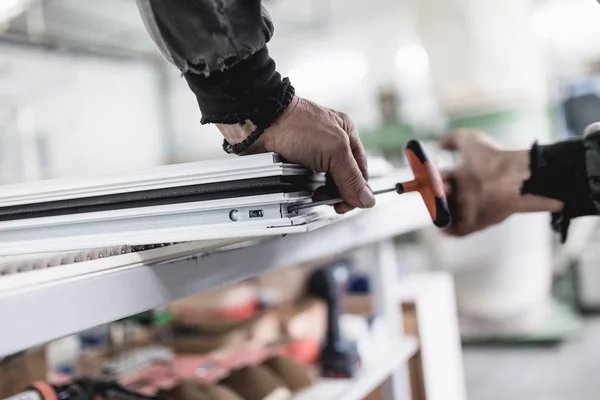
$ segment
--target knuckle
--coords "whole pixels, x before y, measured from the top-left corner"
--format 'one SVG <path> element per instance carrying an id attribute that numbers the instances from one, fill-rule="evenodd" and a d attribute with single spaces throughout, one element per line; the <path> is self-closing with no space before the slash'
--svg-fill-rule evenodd
<path id="1" fill-rule="evenodd" d="M 347 135 L 339 134 L 339 133 L 332 136 L 329 141 L 327 148 L 329 151 L 339 157 L 345 156 L 350 146 L 350 141 Z"/>
<path id="2" fill-rule="evenodd" d="M 339 113 L 343 123 L 343 127 L 346 132 L 351 133 L 354 131 L 355 126 L 351 118 L 347 114 L 343 113 Z"/>
<path id="3" fill-rule="evenodd" d="M 342 112 L 339 112 L 338 114 L 342 120 L 345 125 L 351 125 L 352 123 L 352 122 L 349 116 L 346 114 Z"/>

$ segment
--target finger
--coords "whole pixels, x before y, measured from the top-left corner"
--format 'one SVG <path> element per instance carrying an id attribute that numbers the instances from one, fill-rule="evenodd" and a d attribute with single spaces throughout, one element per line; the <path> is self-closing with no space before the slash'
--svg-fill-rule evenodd
<path id="1" fill-rule="evenodd" d="M 455 180 L 454 171 L 450 171 L 446 170 L 448 171 L 441 171 L 440 173 L 442 180 L 444 184 L 444 190 L 447 197 L 451 196 L 453 192 L 453 183 Z"/>
<path id="2" fill-rule="evenodd" d="M 330 157 L 330 173 L 341 195 L 345 202 L 352 206 L 362 208 L 372 208 L 376 202 L 373 194 L 362 174 L 362 173 L 355 159 L 348 143 L 346 148 L 338 148 Z"/>
<path id="3" fill-rule="evenodd" d="M 362 173 L 365 180 L 368 180 L 368 166 L 366 153 L 362 142 L 360 139 L 356 126 L 347 115 L 342 113 L 338 113 L 342 120 L 343 124 L 343 128 L 347 133 L 350 139 L 350 144 L 351 150 L 356 161 Z"/>
<path id="4" fill-rule="evenodd" d="M 454 195 L 453 187 L 450 183 L 445 181 L 444 184 L 444 191 L 446 195 L 446 197 L 449 197 Z"/>
<path id="5" fill-rule="evenodd" d="M 451 225 L 445 229 L 445 233 L 454 236 L 461 236 L 461 232 L 469 225 L 467 215 L 464 215 L 470 211 L 466 208 L 468 206 L 463 199 L 459 197 L 461 193 L 456 175 L 451 173 L 447 178 L 445 183 L 448 188 L 446 193 L 447 195 L 448 206 L 452 217 Z"/>
<path id="6" fill-rule="evenodd" d="M 443 233 L 449 236 L 458 237 L 462 237 L 467 236 L 470 232 L 461 227 L 453 225 L 452 226 L 442 229 L 442 233 Z"/>
<path id="7" fill-rule="evenodd" d="M 441 232 L 449 236 L 458 236 L 456 227 L 454 224 L 442 229 Z"/>
<path id="8" fill-rule="evenodd" d="M 462 219 L 461 223 L 465 225 L 469 229 L 470 229 L 478 224 L 479 212 L 478 214 L 479 204 L 479 199 L 477 195 L 478 191 L 474 182 L 465 178 L 458 180 L 459 184 L 456 188 L 457 192 L 457 198 L 462 214 Z"/>
<path id="9" fill-rule="evenodd" d="M 460 170 L 455 173 L 453 178 L 449 182 L 452 187 L 451 191 L 452 195 L 449 198 L 449 205 L 454 221 L 453 227 L 455 231 L 454 234 L 461 235 L 465 235 L 473 231 L 478 224 L 479 215 L 478 210 L 479 205 L 478 190 L 476 184 L 468 175 L 465 171 Z"/>
<path id="10" fill-rule="evenodd" d="M 356 208 L 352 206 L 347 203 L 343 202 L 344 203 L 339 203 L 334 206 L 335 210 L 338 214 L 344 214 L 355 209 Z"/>
<path id="11" fill-rule="evenodd" d="M 460 222 L 461 218 L 460 211 L 458 207 L 458 203 L 456 199 L 456 181 L 453 175 L 449 175 L 448 177 L 444 179 L 446 188 L 446 194 L 448 207 L 452 216 L 451 221 L 451 226 L 447 229 L 453 228 Z"/>
<path id="12" fill-rule="evenodd" d="M 445 182 L 450 180 L 453 179 L 453 171 L 451 170 L 442 170 L 444 171 L 440 171 L 440 175 L 443 181 Z"/>
<path id="13" fill-rule="evenodd" d="M 463 226 L 462 221 L 462 216 L 460 210 L 457 206 L 458 203 L 454 195 L 448 195 L 448 206 L 452 217 L 451 220 L 451 225 L 441 230 L 443 233 L 450 236 L 460 236 L 460 232 Z M 452 183 L 450 191 L 452 194 L 454 185 Z"/>

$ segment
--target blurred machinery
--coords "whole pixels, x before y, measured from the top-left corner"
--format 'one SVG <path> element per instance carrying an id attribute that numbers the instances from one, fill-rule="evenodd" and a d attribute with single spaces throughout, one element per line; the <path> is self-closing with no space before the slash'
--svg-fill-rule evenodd
<path id="1" fill-rule="evenodd" d="M 564 116 L 566 132 L 567 136 L 574 137 L 581 136 L 588 125 L 595 122 L 600 121 L 600 74 L 596 74 L 570 83 L 564 87 L 565 97 L 562 101 L 562 111 Z"/>
<path id="2" fill-rule="evenodd" d="M 377 94 L 377 100 L 380 122 L 373 129 L 361 129 L 361 138 L 366 148 L 372 150 L 378 151 L 383 153 L 390 158 L 403 154 L 405 145 L 414 135 L 412 127 L 404 122 L 401 115 L 401 100 L 400 95 L 395 87 L 391 84 L 386 84 L 379 87 Z"/>
<path id="3" fill-rule="evenodd" d="M 574 285 L 577 303 L 582 311 L 600 311 L 600 272 L 598 268 L 600 235 L 600 226 L 596 217 L 576 220 L 571 227 L 565 251 L 575 266 Z M 581 136 L 588 125 L 595 122 L 600 121 L 600 74 L 596 65 L 591 75 L 571 82 L 563 87 L 564 97 L 561 101 L 564 124 L 562 136 L 573 137 Z"/>

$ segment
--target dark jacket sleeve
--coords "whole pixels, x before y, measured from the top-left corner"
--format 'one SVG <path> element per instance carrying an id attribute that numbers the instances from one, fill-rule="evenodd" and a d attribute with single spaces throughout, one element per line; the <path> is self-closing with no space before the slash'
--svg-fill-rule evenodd
<path id="1" fill-rule="evenodd" d="M 197 99 L 202 115 L 201 123 L 241 124 L 249 120 L 257 127 L 251 136 L 256 138 L 278 119 L 294 97 L 294 89 L 287 78 L 282 78 L 270 56 L 266 45 L 273 35 L 274 28 L 269 15 L 260 0 L 136 0 L 139 9 L 148 32 L 167 60 L 179 68 Z M 240 152 L 235 147 L 225 143 L 224 148 L 230 152 Z"/>
<path id="2" fill-rule="evenodd" d="M 190 71 L 197 74 L 209 75 L 214 71 L 221 71 L 255 53 L 269 41 L 273 34 L 273 25 L 267 11 L 262 5 L 260 0 L 135 0 L 147 30 L 151 37 L 167 60 L 171 62 L 184 73 Z"/>
<path id="3" fill-rule="evenodd" d="M 582 216 L 600 214 L 600 123 L 589 125 L 583 137 L 559 142 L 549 145 L 540 146 L 535 143 L 531 150 L 531 177 L 523 183 L 522 194 L 532 194 L 559 200 L 564 203 L 563 211 L 553 214 L 553 227 L 561 233 L 562 241 L 566 240 L 569 224 L 572 219 Z"/>

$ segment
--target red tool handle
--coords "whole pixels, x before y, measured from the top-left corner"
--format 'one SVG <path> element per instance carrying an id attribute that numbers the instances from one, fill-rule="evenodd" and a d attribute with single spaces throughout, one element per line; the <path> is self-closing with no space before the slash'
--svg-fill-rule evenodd
<path id="1" fill-rule="evenodd" d="M 396 190 L 399 194 L 411 192 L 415 191 L 420 193 L 425 203 L 434 224 L 440 228 L 446 228 L 451 222 L 451 216 L 446 197 L 443 181 L 439 172 L 435 166 L 429 161 L 419 141 L 412 140 L 408 142 L 405 150 L 408 161 L 415 177 L 412 181 L 397 184 Z"/>

